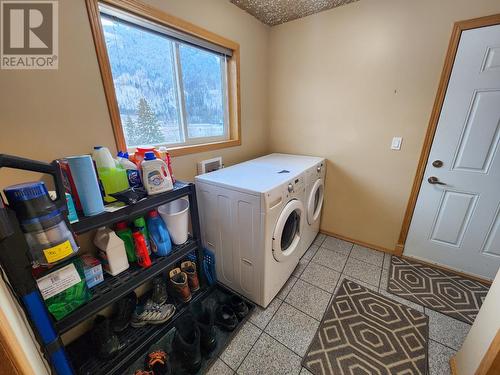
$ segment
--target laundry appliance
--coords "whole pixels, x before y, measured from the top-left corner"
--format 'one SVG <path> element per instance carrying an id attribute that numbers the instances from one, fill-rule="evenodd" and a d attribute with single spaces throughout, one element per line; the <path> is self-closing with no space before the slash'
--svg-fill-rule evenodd
<path id="1" fill-rule="evenodd" d="M 298 263 L 303 245 L 302 238 L 306 224 L 305 195 L 305 174 L 273 163 L 254 163 L 250 161 L 198 176 L 195 179 L 200 217 L 203 245 L 215 253 L 217 278 L 222 283 L 262 306 L 266 308 L 288 279 Z"/>
<path id="2" fill-rule="evenodd" d="M 250 163 L 265 165 L 273 165 L 277 168 L 285 168 L 295 174 L 303 175 L 305 183 L 305 197 L 303 202 L 305 213 L 304 228 L 299 251 L 299 258 L 303 255 L 314 241 L 319 231 L 324 195 L 324 184 L 326 172 L 326 162 L 324 158 L 319 157 L 278 153 L 274 153 L 251 160 Z"/>

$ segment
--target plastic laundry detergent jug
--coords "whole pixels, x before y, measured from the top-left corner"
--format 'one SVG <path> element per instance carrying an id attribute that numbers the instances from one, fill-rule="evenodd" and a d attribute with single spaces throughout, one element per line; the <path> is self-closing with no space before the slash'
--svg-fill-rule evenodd
<path id="1" fill-rule="evenodd" d="M 169 233 L 166 226 L 164 222 L 161 218 L 156 210 L 148 211 L 147 220 L 147 226 L 149 234 L 150 239 L 151 249 L 154 254 L 158 256 L 168 256 L 172 251 L 172 245 Z"/>
<path id="2" fill-rule="evenodd" d="M 100 250 L 99 255 L 103 262 L 103 268 L 110 274 L 114 276 L 129 268 L 129 263 L 127 258 L 125 245 L 123 240 L 119 238 L 113 230 L 105 227 L 102 227 L 98 229 L 94 238 L 94 245 Z"/>
<path id="3" fill-rule="evenodd" d="M 153 152 L 146 152 L 145 157 L 141 164 L 142 172 L 143 184 L 148 194 L 151 195 L 162 193 L 173 189 L 173 183 L 167 165 L 163 160 L 157 159 Z"/>

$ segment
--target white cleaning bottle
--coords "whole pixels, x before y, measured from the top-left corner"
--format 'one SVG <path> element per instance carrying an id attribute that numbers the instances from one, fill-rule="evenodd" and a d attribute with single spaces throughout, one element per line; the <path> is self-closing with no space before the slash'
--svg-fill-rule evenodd
<path id="1" fill-rule="evenodd" d="M 140 173 L 136 165 L 128 159 L 128 153 L 124 153 L 124 154 L 118 156 L 118 161 L 121 166 L 126 170 L 128 180 L 130 187 L 138 187 L 142 186 L 141 177 L 140 178 Z"/>
<path id="2" fill-rule="evenodd" d="M 148 194 L 151 195 L 162 193 L 173 189 L 173 185 L 171 176 L 169 172 L 167 164 L 163 160 L 157 159 L 153 152 L 146 152 L 144 159 L 141 164 L 143 184 Z"/>
<path id="3" fill-rule="evenodd" d="M 126 253 L 125 245 L 122 239 L 116 235 L 116 233 L 111 229 L 104 227 L 98 229 L 94 238 L 94 244 L 99 250 L 99 256 L 102 260 L 102 264 L 105 271 L 114 276 L 129 268 L 129 265 Z"/>

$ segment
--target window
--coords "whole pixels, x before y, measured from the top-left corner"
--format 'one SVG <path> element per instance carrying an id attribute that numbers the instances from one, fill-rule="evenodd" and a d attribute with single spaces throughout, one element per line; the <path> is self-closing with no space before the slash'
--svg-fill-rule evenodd
<path id="1" fill-rule="evenodd" d="M 174 155 L 236 145 L 240 144 L 238 91 L 239 45 L 216 35 L 141 4 L 123 1 L 123 8 L 120 0 L 113 0 L 113 6 L 109 6 L 106 1 L 87 0 L 103 80 L 118 148 L 132 150 L 139 146 L 166 146 L 173 151 Z"/>

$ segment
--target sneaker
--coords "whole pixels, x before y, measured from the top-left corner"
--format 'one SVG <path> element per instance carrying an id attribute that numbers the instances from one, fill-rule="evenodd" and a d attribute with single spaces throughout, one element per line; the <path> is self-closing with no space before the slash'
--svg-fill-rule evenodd
<path id="1" fill-rule="evenodd" d="M 162 350 L 157 350 L 148 354 L 145 360 L 145 366 L 152 371 L 153 375 L 167 375 L 171 374 L 171 369 L 170 364 L 168 361 L 168 357 L 167 353 Z"/>
<path id="2" fill-rule="evenodd" d="M 175 292 L 180 299 L 184 302 L 189 302 L 192 297 L 191 292 L 188 285 L 188 277 L 186 273 L 182 272 L 180 268 L 176 268 L 171 270 L 169 274 L 170 278 L 170 282 Z"/>
<path id="3" fill-rule="evenodd" d="M 241 319 L 245 317 L 248 313 L 248 307 L 242 298 L 236 295 L 232 295 L 229 301 L 229 304 L 235 313 L 238 318 Z"/>
<path id="4" fill-rule="evenodd" d="M 233 331 L 238 324 L 238 319 L 235 313 L 232 308 L 228 305 L 219 305 L 216 310 L 215 317 L 215 321 L 218 326 L 223 329 L 227 331 Z"/>
<path id="5" fill-rule="evenodd" d="M 167 287 L 165 282 L 161 276 L 153 279 L 153 290 L 152 301 L 157 304 L 161 305 L 165 303 L 166 303 L 168 297 L 167 292 Z"/>
<path id="6" fill-rule="evenodd" d="M 171 304 L 167 304 L 161 305 L 156 304 L 150 300 L 144 306 L 137 308 L 133 315 L 130 325 L 135 328 L 143 327 L 148 324 L 156 325 L 157 324 L 161 324 L 166 322 L 174 315 L 175 311 L 175 306 Z"/>
<path id="7" fill-rule="evenodd" d="M 115 316 L 112 320 L 112 327 L 114 332 L 121 332 L 125 330 L 128 326 L 131 318 L 136 308 L 137 302 L 137 297 L 135 293 L 131 292 L 123 298 L 117 303 L 117 311 Z"/>
<path id="8" fill-rule="evenodd" d="M 121 350 L 123 346 L 120 342 L 117 336 L 113 331 L 111 327 L 111 323 L 109 319 L 99 314 L 94 321 L 94 326 L 92 330 L 91 335 L 93 343 L 97 349 L 97 354 L 101 359 L 106 359 L 111 357 Z"/>
<path id="9" fill-rule="evenodd" d="M 186 261 L 181 263 L 181 271 L 185 272 L 186 273 L 188 278 L 188 282 L 191 292 L 194 292 L 199 290 L 200 288 L 198 276 L 196 267 L 196 263 L 195 263 L 191 261 Z"/>

